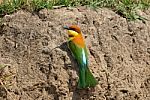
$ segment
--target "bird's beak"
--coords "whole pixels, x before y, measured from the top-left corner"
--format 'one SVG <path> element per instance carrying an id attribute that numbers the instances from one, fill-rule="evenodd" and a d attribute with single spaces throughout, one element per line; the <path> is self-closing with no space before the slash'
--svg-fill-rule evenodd
<path id="1" fill-rule="evenodd" d="M 69 27 L 67 26 L 63 26 L 63 28 L 69 30 Z"/>

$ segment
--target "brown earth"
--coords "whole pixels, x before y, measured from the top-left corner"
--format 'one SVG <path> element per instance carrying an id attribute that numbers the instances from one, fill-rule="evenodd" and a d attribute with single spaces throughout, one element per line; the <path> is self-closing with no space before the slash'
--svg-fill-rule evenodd
<path id="1" fill-rule="evenodd" d="M 4 0 L 0 0 L 0 5 L 3 1 Z"/>
<path id="2" fill-rule="evenodd" d="M 107 9 L 99 9 L 95 11 L 84 7 L 80 7 L 76 8 L 65 8 L 50 10 L 43 9 L 37 14 L 36 14 L 21 10 L 11 15 L 4 16 L 3 21 L 3 25 L 1 26 L 0 37 L 0 64 L 6 66 L 0 74 L 7 75 L 11 77 L 3 82 L 1 77 L 0 94 L 0 100 L 150 100 L 150 21 L 146 19 L 145 24 L 140 20 L 129 22 L 124 18 L 112 11 Z M 94 89 L 76 90 L 76 84 L 78 79 L 77 70 L 77 65 L 70 53 L 66 45 L 67 37 L 66 31 L 62 27 L 65 25 L 70 25 L 72 24 L 76 24 L 80 26 L 85 36 L 90 55 L 89 59 L 90 65 L 90 69 L 98 81 L 99 83 Z M 148 10 L 143 12 L 139 11 L 141 15 L 150 20 L 150 10 Z"/>

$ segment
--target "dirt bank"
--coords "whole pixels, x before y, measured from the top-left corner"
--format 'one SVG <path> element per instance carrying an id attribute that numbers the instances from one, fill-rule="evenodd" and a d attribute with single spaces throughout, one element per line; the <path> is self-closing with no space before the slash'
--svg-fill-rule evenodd
<path id="1" fill-rule="evenodd" d="M 0 65 L 8 65 L 3 69 L 3 74 L 8 74 L 12 76 L 9 79 L 3 82 L 7 87 L 8 91 L 6 91 L 1 85 L 0 90 L 0 100 L 70 100 L 150 100 L 150 21 L 146 19 L 145 23 L 139 21 L 127 22 L 126 19 L 121 17 L 114 12 L 110 10 L 106 9 L 99 9 L 96 11 L 83 7 L 77 8 L 65 8 L 50 10 L 45 9 L 36 14 L 21 10 L 11 15 L 6 15 L 3 19 L 3 23 L 5 23 L 1 26 L 0 37 Z M 95 77 L 99 82 L 95 89 L 79 90 L 76 89 L 76 83 L 78 79 L 76 64 L 69 51 L 66 45 L 67 37 L 66 31 L 62 27 L 63 25 L 78 24 L 81 28 L 85 36 L 90 55 L 89 59 L 90 65 L 90 69 Z M 144 12 L 138 11 L 141 15 L 150 20 L 150 10 L 148 10 Z"/>

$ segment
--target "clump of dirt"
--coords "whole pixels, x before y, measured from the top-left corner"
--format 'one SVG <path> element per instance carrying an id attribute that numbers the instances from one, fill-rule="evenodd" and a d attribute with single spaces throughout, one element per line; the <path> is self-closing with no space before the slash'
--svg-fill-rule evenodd
<path id="1" fill-rule="evenodd" d="M 76 8 L 65 8 L 50 10 L 43 9 L 37 14 L 32 13 L 22 10 L 19 11 L 11 15 L 4 16 L 3 21 L 0 32 L 0 64 L 9 65 L 9 66 L 5 68 L 5 73 L 13 73 L 14 76 L 10 78 L 11 85 L 7 86 L 7 91 L 1 85 L 0 92 L 0 99 L 7 100 L 77 100 L 150 100 L 150 21 L 146 20 L 144 24 L 142 21 L 127 22 L 125 18 L 123 18 L 112 11 L 107 9 L 98 9 L 95 11 L 89 8 L 81 7 Z M 89 55 L 90 69 L 98 81 L 98 85 L 93 89 L 89 89 L 81 90 L 76 89 L 77 79 L 78 81 L 77 65 L 72 56 L 66 45 L 67 37 L 66 31 L 63 28 L 64 25 L 70 25 L 72 24 L 76 24 L 80 26 L 85 37 L 86 42 L 89 49 Z M 150 11 L 148 10 L 144 12 L 140 12 L 141 15 L 150 20 Z"/>

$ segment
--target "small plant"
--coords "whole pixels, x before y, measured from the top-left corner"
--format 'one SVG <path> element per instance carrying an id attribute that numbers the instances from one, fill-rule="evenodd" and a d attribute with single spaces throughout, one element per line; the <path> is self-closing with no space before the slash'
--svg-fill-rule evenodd
<path id="1" fill-rule="evenodd" d="M 15 11 L 23 6 L 24 2 L 23 0 L 4 0 L 2 4 L 0 6 L 0 16 L 4 16 L 4 15 L 13 13 Z"/>
<path id="2" fill-rule="evenodd" d="M 93 2 L 90 2 L 89 6 L 90 4 L 90 8 L 91 7 L 95 9 L 101 7 L 102 8 L 103 7 L 107 7 L 113 9 L 114 9 L 114 5 L 115 5 L 117 0 L 93 0 Z"/>
<path id="3" fill-rule="evenodd" d="M 51 9 L 55 6 L 76 6 L 81 5 L 79 6 L 84 6 L 86 5 L 91 7 L 95 9 L 99 7 L 106 7 L 113 10 L 114 11 L 120 15 L 128 19 L 129 20 L 134 20 L 138 19 L 142 20 L 145 18 L 143 18 L 137 14 L 137 9 L 141 9 L 142 10 L 146 9 L 150 7 L 150 0 L 3 0 L 3 2 L 4 3 L 0 4 L 0 17 L 1 17 L 7 14 L 10 14 L 16 11 L 17 10 L 22 8 L 27 9 L 33 11 L 38 11 L 45 8 L 50 9 Z"/>
<path id="4" fill-rule="evenodd" d="M 32 0 L 30 3 L 31 9 L 34 11 L 38 11 L 45 8 L 50 9 L 53 7 L 53 2 L 49 0 Z"/>
<path id="5" fill-rule="evenodd" d="M 129 20 L 134 20 L 138 19 L 143 21 L 144 20 L 146 19 L 141 16 L 137 14 L 137 10 L 140 9 L 144 9 L 148 7 L 148 2 L 146 6 L 146 3 L 145 5 L 143 1 L 137 2 L 132 1 L 134 0 L 123 0 L 119 1 L 120 2 L 116 5 L 115 9 L 117 13 L 125 18 L 127 18 Z"/>

